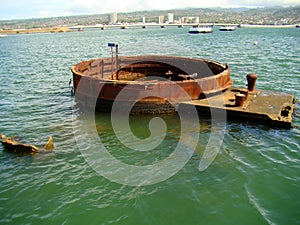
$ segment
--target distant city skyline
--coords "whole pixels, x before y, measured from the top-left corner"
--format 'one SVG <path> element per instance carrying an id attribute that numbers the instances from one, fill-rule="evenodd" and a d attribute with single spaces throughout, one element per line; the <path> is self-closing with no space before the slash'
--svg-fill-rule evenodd
<path id="1" fill-rule="evenodd" d="M 209 1 L 189 0 L 190 1 L 182 0 L 166 0 L 162 1 L 156 0 L 128 0 L 124 1 L 110 0 L 53 0 L 24 0 L 15 2 L 15 1 L 0 0 L 1 7 L 0 10 L 0 20 L 36 18 L 77 15 L 94 14 L 101 14 L 117 12 L 129 12 L 147 10 L 169 10 L 183 8 L 196 8 L 219 7 L 253 7 L 276 6 L 293 6 L 300 5 L 300 0 L 213 0 Z"/>

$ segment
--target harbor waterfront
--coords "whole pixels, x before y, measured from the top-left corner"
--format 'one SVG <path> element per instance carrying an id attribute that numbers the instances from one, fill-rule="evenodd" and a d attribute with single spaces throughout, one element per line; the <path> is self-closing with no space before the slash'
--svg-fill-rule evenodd
<path id="1" fill-rule="evenodd" d="M 212 129 L 210 118 L 199 116 L 200 130 L 195 130 L 191 126 L 190 135 L 199 137 L 197 148 L 188 163 L 177 173 L 169 179 L 153 185 L 136 187 L 115 183 L 99 175 L 86 161 L 76 141 L 83 140 L 87 146 L 97 151 L 97 142 L 90 139 L 90 132 L 84 129 L 79 138 L 74 137 L 85 118 L 90 117 L 89 113 L 77 110 L 69 85 L 72 74 L 69 68 L 79 62 L 96 58 L 111 57 L 106 43 L 113 42 L 120 44 L 120 55 L 164 55 L 205 58 L 228 64 L 231 70 L 231 77 L 234 81 L 234 86 L 245 87 L 245 78 L 248 73 L 258 74 L 256 89 L 284 92 L 295 95 L 296 99 L 300 98 L 299 82 L 300 78 L 300 30 L 295 28 L 249 28 L 237 29 L 233 32 L 220 32 L 215 27 L 213 33 L 192 35 L 188 33 L 189 27 L 178 28 L 174 26 L 163 29 L 159 27 L 149 27 L 145 29 L 87 29 L 83 32 L 32 34 L 22 35 L 11 35 L 0 39 L 1 85 L 0 100 L 0 132 L 10 137 L 17 136 L 22 141 L 41 146 L 49 136 L 53 136 L 55 148 L 53 152 L 28 155 L 19 155 L 8 152 L 0 144 L 0 187 L 0 224 L 7 224 L 242 224 L 300 224 L 299 177 L 300 124 L 299 101 L 296 102 L 293 120 L 294 127 L 290 129 L 282 129 L 263 124 L 252 123 L 243 121 L 227 121 L 223 141 L 217 156 L 210 166 L 204 171 L 199 171 L 199 164 L 211 133 L 218 132 L 218 128 Z M 114 156 L 126 163 L 136 165 L 147 165 L 167 158 L 177 145 L 181 133 L 180 122 L 177 115 L 160 115 L 167 125 L 167 133 L 161 145 L 151 151 L 139 152 L 127 148 L 117 138 L 112 128 L 110 113 L 97 113 L 95 117 L 97 131 L 102 141 Z M 149 136 L 148 124 L 153 117 L 149 115 L 131 115 L 130 120 L 131 130 L 137 137 L 144 138 Z"/>

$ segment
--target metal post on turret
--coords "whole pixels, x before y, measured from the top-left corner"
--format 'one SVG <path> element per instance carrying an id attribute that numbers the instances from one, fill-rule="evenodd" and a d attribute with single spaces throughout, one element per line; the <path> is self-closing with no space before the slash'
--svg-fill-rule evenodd
<path id="1" fill-rule="evenodd" d="M 110 47 L 111 49 L 111 55 L 112 53 L 111 60 L 111 79 L 113 79 L 113 75 L 115 71 L 116 69 L 116 72 L 118 73 L 118 53 L 119 55 L 118 50 L 118 44 L 112 43 L 108 43 L 108 47 Z M 115 53 L 115 59 L 116 57 L 115 66 L 115 70 L 114 69 L 114 53 Z M 116 79 L 118 79 L 118 75 L 117 73 L 116 75 L 117 76 Z M 114 52 L 114 49 L 113 48 L 116 48 L 116 51 Z"/>
<path id="2" fill-rule="evenodd" d="M 118 81 L 118 69 L 119 71 L 118 66 L 118 53 L 119 55 L 118 50 L 118 44 L 116 44 L 116 53 L 115 51 L 116 57 L 116 63 L 115 61 L 116 67 L 115 65 L 116 71 L 116 78 Z"/>
<path id="3" fill-rule="evenodd" d="M 114 66 L 113 59 L 113 52 L 114 54 L 113 48 L 115 47 L 115 43 L 108 43 L 108 47 L 110 47 L 111 53 L 111 78 L 113 81 L 113 75 L 114 71 L 113 66 Z"/>

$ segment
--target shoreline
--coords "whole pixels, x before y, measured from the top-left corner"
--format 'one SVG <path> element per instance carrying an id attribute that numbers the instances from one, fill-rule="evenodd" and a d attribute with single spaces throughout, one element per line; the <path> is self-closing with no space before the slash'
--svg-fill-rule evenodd
<path id="1" fill-rule="evenodd" d="M 4 30 L 0 30 L 0 34 L 6 35 L 23 34 L 41 33 L 54 33 L 69 32 L 73 32 L 73 30 L 67 27 L 53 27 L 51 28 L 42 28 L 24 29 L 18 29 Z"/>
<path id="2" fill-rule="evenodd" d="M 246 28 L 296 28 L 297 24 L 287 25 L 260 25 L 252 24 L 254 25 L 250 24 L 244 24 L 242 25 Z"/>
<path id="3" fill-rule="evenodd" d="M 62 27 L 42 28 L 22 29 L 0 30 L 0 34 L 5 35 L 23 34 L 44 33 L 54 33 L 69 32 L 73 32 L 78 29 L 83 28 L 81 29 L 88 28 L 112 28 L 121 27 L 125 25 L 123 24 L 118 24 L 114 25 L 110 25 L 102 26 L 97 25 L 91 26 L 84 26 L 66 27 Z M 240 25 L 242 25 L 242 28 L 297 28 L 297 24 L 285 25 L 268 25 L 250 24 L 229 24 L 237 27 Z M 185 26 L 192 26 L 196 24 L 164 24 L 162 25 L 169 26 L 176 26 L 180 25 Z M 131 27 L 138 27 L 142 25 L 143 24 L 126 24 L 126 26 Z M 150 23 L 152 24 L 145 24 L 143 25 L 150 26 L 160 26 L 163 24 L 156 24 Z M 222 26 L 225 24 L 214 24 L 214 26 Z M 207 23 L 199 23 L 199 25 L 207 25 Z"/>

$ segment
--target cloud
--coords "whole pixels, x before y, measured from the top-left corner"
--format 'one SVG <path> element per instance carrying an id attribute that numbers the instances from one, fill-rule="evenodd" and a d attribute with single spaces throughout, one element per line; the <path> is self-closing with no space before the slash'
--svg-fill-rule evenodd
<path id="1" fill-rule="evenodd" d="M 1 4 L 0 13 L 0 19 L 11 19 L 24 18 L 45 17 L 63 15 L 64 15 L 65 10 L 64 8 L 68 0 L 32 0 L 16 1 L 12 1 L 0 0 L 0 6 Z"/>
<path id="2" fill-rule="evenodd" d="M 225 7 L 254 6 L 271 6 L 278 5 L 285 6 L 290 5 L 288 6 L 300 5 L 299 0 L 214 0 L 208 1 L 200 0 L 176 0 L 178 1 L 170 0 L 125 0 L 121 1 L 117 0 L 97 0 L 99 1 L 91 0 L 69 0 L 67 6 L 67 10 L 75 13 L 90 14 L 100 13 L 121 12 L 127 12 L 145 10 L 156 10 L 161 9 L 163 10 L 180 8 L 197 7 L 197 8 L 214 7 Z"/>
<path id="3" fill-rule="evenodd" d="M 252 6 L 293 6 L 300 5 L 300 4 L 299 0 L 237 0 L 239 1 L 233 0 L 227 0 L 227 4 L 230 6 L 236 5 L 234 6 L 247 6 L 245 7 Z"/>

